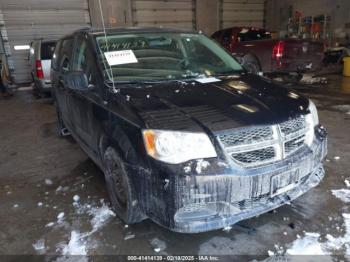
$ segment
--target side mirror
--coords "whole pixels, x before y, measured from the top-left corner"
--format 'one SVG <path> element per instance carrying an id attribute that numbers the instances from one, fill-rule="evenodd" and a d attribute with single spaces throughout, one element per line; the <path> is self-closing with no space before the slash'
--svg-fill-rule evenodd
<path id="1" fill-rule="evenodd" d="M 89 85 L 87 77 L 85 73 L 80 71 L 77 71 L 73 72 L 69 72 L 66 76 L 66 82 L 68 86 L 67 87 L 71 89 L 83 91 L 87 91 L 93 89 L 94 86 L 93 85 Z"/>

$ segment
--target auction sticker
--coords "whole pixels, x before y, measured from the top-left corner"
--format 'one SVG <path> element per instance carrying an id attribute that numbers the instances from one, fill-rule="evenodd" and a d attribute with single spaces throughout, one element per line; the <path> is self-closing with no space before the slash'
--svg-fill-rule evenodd
<path id="1" fill-rule="evenodd" d="M 218 82 L 222 80 L 219 79 L 214 77 L 209 77 L 205 78 L 200 78 L 196 79 L 197 82 L 205 84 L 206 83 Z"/>
<path id="2" fill-rule="evenodd" d="M 106 58 L 109 65 L 111 66 L 125 64 L 138 63 L 138 61 L 133 51 L 131 50 L 124 50 L 120 51 L 116 51 L 106 52 L 104 54 Z"/>

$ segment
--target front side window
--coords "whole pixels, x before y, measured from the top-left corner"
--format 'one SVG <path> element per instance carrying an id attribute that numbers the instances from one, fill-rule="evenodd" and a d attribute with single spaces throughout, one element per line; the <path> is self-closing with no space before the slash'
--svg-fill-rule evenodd
<path id="1" fill-rule="evenodd" d="M 70 69 L 70 59 L 73 47 L 74 41 L 74 39 L 72 38 L 67 38 L 69 39 L 64 39 L 62 42 L 62 54 L 60 63 L 61 71 L 64 72 L 68 72 Z"/>
<path id="2" fill-rule="evenodd" d="M 86 53 L 87 45 L 86 41 L 82 39 L 78 39 L 76 47 L 74 51 L 73 58 L 73 63 L 72 67 L 73 71 L 84 71 L 86 68 Z"/>
<path id="3" fill-rule="evenodd" d="M 205 77 L 235 73 L 243 69 L 238 62 L 234 59 L 216 43 L 205 36 L 200 34 L 174 33 L 140 33 L 136 34 L 123 34 L 117 35 L 97 36 L 96 40 L 99 52 L 98 57 L 104 71 L 104 76 L 106 80 L 113 81 L 154 81 L 183 79 Z"/>
<path id="4" fill-rule="evenodd" d="M 89 84 L 95 84 L 96 82 L 96 66 L 94 62 L 93 55 L 89 48 L 88 47 L 87 40 L 83 38 L 78 38 L 77 41 L 76 46 L 74 50 L 73 57 L 72 70 L 75 71 L 80 71 L 84 72 L 87 77 Z"/>
<path id="5" fill-rule="evenodd" d="M 57 70 L 58 68 L 58 62 L 59 58 L 58 58 L 60 50 L 61 45 L 61 41 L 58 41 L 56 44 L 53 55 L 52 54 L 52 59 L 51 64 L 53 69 Z"/>

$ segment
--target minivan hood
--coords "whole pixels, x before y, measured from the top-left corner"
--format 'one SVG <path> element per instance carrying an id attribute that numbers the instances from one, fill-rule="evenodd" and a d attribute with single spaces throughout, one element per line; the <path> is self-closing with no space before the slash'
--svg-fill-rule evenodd
<path id="1" fill-rule="evenodd" d="M 308 112 L 308 100 L 295 92 L 286 89 L 264 78 L 257 76 L 244 74 L 240 77 L 205 84 L 194 81 L 172 81 L 147 85 L 124 87 L 120 89 L 120 94 L 125 100 L 125 105 L 131 107 L 145 128 L 172 130 L 200 131 L 204 129 L 212 132 L 254 125 L 272 124 L 282 122 Z"/>

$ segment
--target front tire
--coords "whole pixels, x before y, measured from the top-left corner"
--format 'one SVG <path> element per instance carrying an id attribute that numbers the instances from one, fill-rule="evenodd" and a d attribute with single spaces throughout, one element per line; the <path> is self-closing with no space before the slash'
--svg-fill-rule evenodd
<path id="1" fill-rule="evenodd" d="M 130 180 L 125 168 L 125 165 L 116 152 L 113 148 L 108 147 L 104 154 L 104 171 L 106 183 L 107 188 L 112 205 L 113 209 L 116 213 L 118 217 L 122 219 L 125 223 L 130 224 L 138 223 L 143 220 L 143 216 L 139 209 L 138 203 L 135 197 Z"/>

